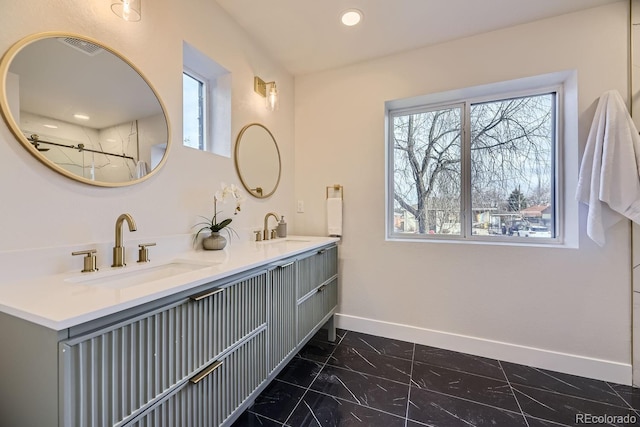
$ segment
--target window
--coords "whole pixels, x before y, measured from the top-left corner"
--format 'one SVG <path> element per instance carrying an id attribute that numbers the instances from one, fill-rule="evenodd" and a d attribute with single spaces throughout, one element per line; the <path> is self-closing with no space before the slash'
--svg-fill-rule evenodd
<path id="1" fill-rule="evenodd" d="M 186 42 L 183 42 L 183 146 L 228 157 L 231 152 L 231 73 L 211 58 Z"/>
<path id="2" fill-rule="evenodd" d="M 560 86 L 524 92 L 495 94 L 459 99 L 454 102 L 425 103 L 407 108 L 394 108 L 388 110 L 388 206 L 387 235 L 392 238 L 497 241 L 556 243 L 560 241 L 558 182 L 558 105 L 562 94 Z"/>
<path id="3" fill-rule="evenodd" d="M 205 131 L 206 121 L 205 119 L 207 110 L 206 105 L 207 100 L 206 96 L 207 88 L 204 79 L 196 77 L 191 73 L 183 72 L 183 145 L 201 150 L 205 150 Z"/>

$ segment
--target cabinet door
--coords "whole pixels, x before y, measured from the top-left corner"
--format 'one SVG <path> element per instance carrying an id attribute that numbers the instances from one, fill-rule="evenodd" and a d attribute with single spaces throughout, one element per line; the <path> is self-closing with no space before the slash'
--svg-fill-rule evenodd
<path id="1" fill-rule="evenodd" d="M 301 341 L 317 326 L 337 307 L 337 285 L 338 281 L 337 277 L 326 284 L 318 288 L 313 295 L 308 297 L 298 304 L 298 340 Z"/>
<path id="2" fill-rule="evenodd" d="M 292 262 L 279 266 L 270 272 L 271 304 L 268 327 L 269 333 L 269 372 L 273 371 L 295 348 L 297 344 L 296 335 L 296 267 L 295 262 Z"/>
<path id="3" fill-rule="evenodd" d="M 226 356 L 210 364 L 153 407 L 129 423 L 125 427 L 212 427 L 221 425 L 267 377 L 265 348 L 266 332 L 263 330 Z"/>
<path id="4" fill-rule="evenodd" d="M 267 272 L 257 275 L 224 287 L 214 288 L 207 292 L 99 331 L 61 343 L 62 406 L 64 426 L 101 427 L 112 426 L 142 409 L 185 378 L 196 372 L 226 350 L 266 323 L 266 292 Z"/>
<path id="5" fill-rule="evenodd" d="M 336 277 L 325 285 L 322 291 L 322 298 L 323 302 L 322 307 L 323 307 L 322 318 L 332 311 L 337 308 L 338 296 L 338 278 Z"/>
<path id="6" fill-rule="evenodd" d="M 321 285 L 333 277 L 337 275 L 338 266 L 337 253 L 337 246 L 330 247 L 321 249 L 298 261 L 298 292 L 297 297 L 301 298 Z"/>

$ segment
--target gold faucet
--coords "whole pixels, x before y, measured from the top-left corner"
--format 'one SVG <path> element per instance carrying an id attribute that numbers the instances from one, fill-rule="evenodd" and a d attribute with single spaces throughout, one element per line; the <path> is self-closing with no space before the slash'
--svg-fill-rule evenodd
<path id="1" fill-rule="evenodd" d="M 272 216 L 277 220 L 275 221 L 280 221 L 280 217 L 276 213 L 272 212 L 270 212 L 265 215 L 264 221 L 263 240 L 269 240 L 270 236 L 269 235 L 268 224 L 268 220 L 270 216 Z"/>
<path id="2" fill-rule="evenodd" d="M 130 214 L 126 213 L 122 214 L 117 218 L 115 226 L 115 246 L 113 249 L 113 262 L 112 267 L 121 267 L 125 266 L 125 249 L 122 245 L 123 235 L 122 226 L 124 221 L 126 220 L 130 233 L 137 230 L 135 222 Z"/>

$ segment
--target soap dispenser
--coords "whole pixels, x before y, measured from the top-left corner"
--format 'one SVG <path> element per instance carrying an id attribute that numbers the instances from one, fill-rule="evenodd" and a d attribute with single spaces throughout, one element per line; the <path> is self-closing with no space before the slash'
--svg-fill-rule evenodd
<path id="1" fill-rule="evenodd" d="M 284 216 L 282 216 L 277 226 L 277 237 L 282 238 L 287 236 L 287 225 L 284 219 Z"/>

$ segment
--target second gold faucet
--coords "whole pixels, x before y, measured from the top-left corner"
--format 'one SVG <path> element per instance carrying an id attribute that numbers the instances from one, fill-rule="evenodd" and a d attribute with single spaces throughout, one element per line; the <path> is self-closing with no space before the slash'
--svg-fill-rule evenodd
<path id="1" fill-rule="evenodd" d="M 263 240 L 269 240 L 270 236 L 268 228 L 268 220 L 270 216 L 273 216 L 276 220 L 278 223 L 280 220 L 280 218 L 277 213 L 273 212 L 270 212 L 265 215 L 264 222 L 263 236 Z M 272 237 L 276 237 L 275 235 Z"/>
<path id="2" fill-rule="evenodd" d="M 117 218 L 115 226 L 115 246 L 113 249 L 113 262 L 112 267 L 122 267 L 126 265 L 125 260 L 125 249 L 122 243 L 123 238 L 123 234 L 122 227 L 124 221 L 126 221 L 130 232 L 133 232 L 137 230 L 135 222 L 130 214 L 126 213 L 122 214 Z"/>

